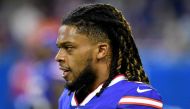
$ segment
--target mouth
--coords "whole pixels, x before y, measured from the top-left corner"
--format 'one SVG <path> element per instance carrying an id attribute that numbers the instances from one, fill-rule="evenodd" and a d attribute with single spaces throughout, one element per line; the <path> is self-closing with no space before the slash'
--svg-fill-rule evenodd
<path id="1" fill-rule="evenodd" d="M 68 76 L 70 71 L 72 71 L 68 68 L 59 67 L 61 68 L 59 69 L 63 71 L 62 76 L 66 81 Z"/>

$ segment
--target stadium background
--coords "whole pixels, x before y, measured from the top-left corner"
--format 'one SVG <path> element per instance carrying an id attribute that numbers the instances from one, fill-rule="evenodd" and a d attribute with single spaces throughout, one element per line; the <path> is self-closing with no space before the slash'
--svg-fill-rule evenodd
<path id="1" fill-rule="evenodd" d="M 131 24 L 136 43 L 137 43 L 144 67 L 150 79 L 152 84 L 158 91 L 162 95 L 164 103 L 164 109 L 190 109 L 190 87 L 189 83 L 190 71 L 190 22 L 190 0 L 0 0 L 0 109 L 31 109 L 31 105 L 35 109 L 56 109 L 58 98 L 63 88 L 64 81 L 61 79 L 57 64 L 54 60 L 54 57 L 57 50 L 55 43 L 57 35 L 57 30 L 60 24 L 60 19 L 77 6 L 81 4 L 98 2 L 103 3 L 108 3 L 113 5 L 120 9 Z"/>

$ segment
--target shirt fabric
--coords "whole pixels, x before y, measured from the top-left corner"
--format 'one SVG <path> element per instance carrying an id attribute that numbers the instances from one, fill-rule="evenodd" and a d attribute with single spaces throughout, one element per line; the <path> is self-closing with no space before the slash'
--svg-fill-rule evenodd
<path id="1" fill-rule="evenodd" d="M 76 99 L 75 96 L 75 92 L 74 92 L 69 95 L 69 90 L 67 89 L 64 90 L 59 100 L 59 109 L 162 109 L 163 105 L 161 97 L 157 91 L 152 87 L 149 85 L 145 84 L 141 82 L 133 82 L 127 81 L 124 75 L 119 75 L 113 79 L 110 84 L 103 92 L 98 98 L 95 93 L 99 92 L 102 86 L 102 84 L 96 89 L 87 96 L 81 103 L 82 104 L 78 104 Z"/>

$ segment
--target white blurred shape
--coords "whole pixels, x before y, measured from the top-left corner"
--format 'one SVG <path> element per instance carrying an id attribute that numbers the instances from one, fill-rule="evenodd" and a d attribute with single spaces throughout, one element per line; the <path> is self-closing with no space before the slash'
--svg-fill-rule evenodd
<path id="1" fill-rule="evenodd" d="M 29 5 L 24 5 L 21 7 L 17 10 L 16 10 L 11 19 L 11 29 L 14 35 L 16 40 L 22 43 L 25 39 L 26 38 L 30 36 L 29 34 L 31 34 L 35 30 L 38 25 L 38 24 L 42 18 L 42 14 L 34 7 Z"/>

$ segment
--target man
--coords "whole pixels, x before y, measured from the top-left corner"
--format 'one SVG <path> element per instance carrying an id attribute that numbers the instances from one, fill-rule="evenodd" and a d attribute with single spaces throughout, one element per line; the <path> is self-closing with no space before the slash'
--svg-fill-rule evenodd
<path id="1" fill-rule="evenodd" d="M 59 62 L 60 68 L 63 72 L 63 77 L 66 81 L 66 87 L 63 93 L 60 98 L 59 105 L 59 109 L 161 109 L 163 104 L 162 103 L 160 95 L 149 85 L 149 80 L 145 75 L 139 55 L 132 36 L 130 27 L 128 23 L 124 18 L 120 11 L 110 5 L 104 4 L 89 4 L 78 8 L 71 13 L 63 20 L 62 25 L 59 30 L 59 35 L 57 41 L 57 45 L 59 49 L 55 59 Z"/>

